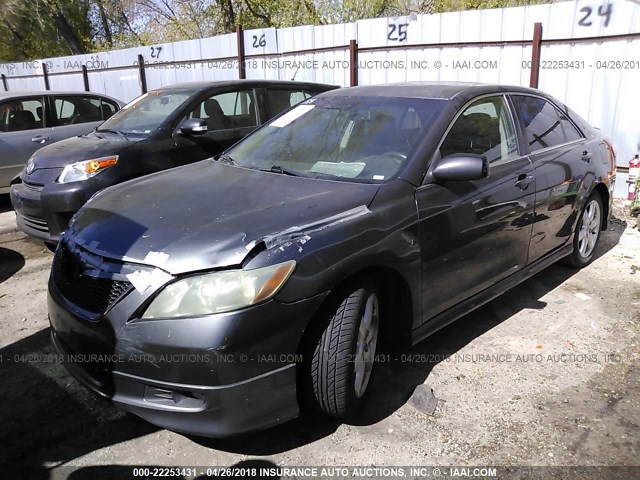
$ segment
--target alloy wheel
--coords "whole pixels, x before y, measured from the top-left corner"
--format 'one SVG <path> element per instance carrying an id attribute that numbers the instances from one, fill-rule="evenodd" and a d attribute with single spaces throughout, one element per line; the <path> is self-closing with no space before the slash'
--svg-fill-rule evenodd
<path id="1" fill-rule="evenodd" d="M 354 359 L 354 390 L 356 398 L 361 398 L 364 394 L 368 385 L 373 367 L 378 336 L 379 316 L 378 298 L 375 293 L 371 293 L 367 298 L 363 314 L 359 326 Z"/>
<path id="2" fill-rule="evenodd" d="M 582 215 L 580 227 L 578 234 L 578 247 L 579 253 L 583 258 L 587 258 L 592 254 L 599 236 L 601 221 L 601 215 L 599 203 L 596 200 L 592 199 L 585 208 Z"/>

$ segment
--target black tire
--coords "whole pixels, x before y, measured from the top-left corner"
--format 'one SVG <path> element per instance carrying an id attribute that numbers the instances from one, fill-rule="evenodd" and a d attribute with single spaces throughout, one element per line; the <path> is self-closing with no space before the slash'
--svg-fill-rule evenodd
<path id="1" fill-rule="evenodd" d="M 57 247 L 57 243 L 54 243 L 45 241 L 44 243 L 47 249 L 51 250 L 50 251 L 55 253 Z"/>
<path id="2" fill-rule="evenodd" d="M 350 285 L 335 295 L 326 305 L 314 322 L 313 328 L 307 340 L 307 347 L 305 353 L 305 367 L 303 371 L 303 388 L 307 406 L 326 415 L 344 420 L 354 417 L 364 403 L 370 382 L 379 332 L 380 320 L 377 287 L 373 282 L 366 281 Z M 368 355 L 371 359 L 368 377 L 358 392 L 356 386 L 356 378 L 363 379 L 362 374 L 356 377 L 356 365 L 360 327 L 367 311 L 368 301 L 374 311 L 376 331 L 372 351 L 368 350 Z"/>
<path id="3" fill-rule="evenodd" d="M 593 192 L 587 200 L 580 214 L 574 234 L 573 243 L 573 253 L 563 259 L 564 263 L 575 268 L 582 268 L 588 265 L 592 262 L 600 236 L 604 211 L 601 197 L 599 193 Z M 595 208 L 598 216 L 597 221 L 592 223 L 592 229 L 585 224 L 589 219 L 589 208 Z M 583 243 L 585 239 L 580 233 L 586 231 L 593 237 L 595 231 L 595 239 L 592 246 Z M 597 227 L 597 231 L 593 230 Z"/>

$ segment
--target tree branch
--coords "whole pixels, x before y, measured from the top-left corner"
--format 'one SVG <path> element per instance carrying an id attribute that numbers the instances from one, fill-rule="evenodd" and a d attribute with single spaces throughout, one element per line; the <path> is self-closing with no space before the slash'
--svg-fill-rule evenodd
<path id="1" fill-rule="evenodd" d="M 251 5 L 250 1 L 248 0 L 244 0 L 247 7 L 250 13 L 254 16 L 262 19 L 268 23 L 266 24 L 270 27 L 273 26 L 271 18 L 268 14 L 262 14 L 256 11 Z"/>

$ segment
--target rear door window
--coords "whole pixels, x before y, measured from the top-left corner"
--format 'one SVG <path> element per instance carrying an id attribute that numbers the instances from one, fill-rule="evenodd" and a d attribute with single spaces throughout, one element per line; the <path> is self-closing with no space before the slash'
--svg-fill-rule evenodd
<path id="1" fill-rule="evenodd" d="M 581 139 L 582 135 L 566 116 L 551 103 L 541 98 L 523 95 L 512 95 L 512 99 L 517 116 L 523 130 L 526 143 L 531 152 L 559 145 Z"/>
<path id="2" fill-rule="evenodd" d="M 10 132 L 28 130 L 43 128 L 46 126 L 44 104 L 43 98 L 39 97 L 38 98 L 18 99 L 14 99 L 6 101 L 0 104 L 0 130 L 4 132 Z"/>

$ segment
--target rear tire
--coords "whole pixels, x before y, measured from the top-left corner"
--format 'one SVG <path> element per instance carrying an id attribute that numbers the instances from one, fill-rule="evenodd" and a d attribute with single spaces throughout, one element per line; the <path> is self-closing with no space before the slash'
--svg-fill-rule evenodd
<path id="1" fill-rule="evenodd" d="M 334 418 L 345 419 L 354 417 L 365 400 L 373 369 L 380 324 L 379 311 L 379 296 L 374 282 L 366 281 L 359 283 L 352 283 L 334 297 L 321 312 L 314 331 L 310 337 L 305 357 L 306 367 L 304 371 L 307 401 L 310 407 Z"/>
<path id="2" fill-rule="evenodd" d="M 573 242 L 573 252 L 565 258 L 565 263 L 576 268 L 583 268 L 592 262 L 601 231 L 603 212 L 604 212 L 601 197 L 597 192 L 593 192 L 586 202 L 576 226 Z"/>

